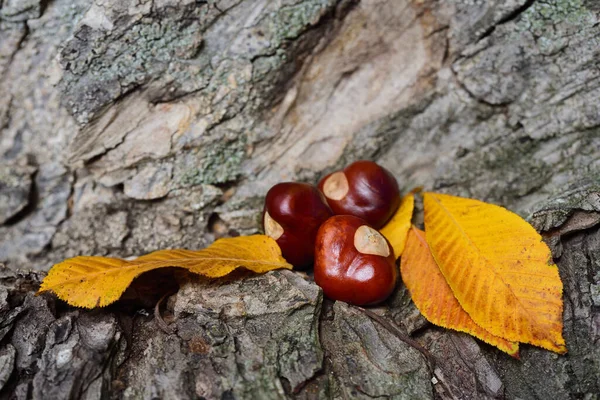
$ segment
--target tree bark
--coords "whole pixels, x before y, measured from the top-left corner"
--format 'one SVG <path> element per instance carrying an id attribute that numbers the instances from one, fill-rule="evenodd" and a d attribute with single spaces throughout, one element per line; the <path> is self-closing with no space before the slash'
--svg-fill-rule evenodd
<path id="1" fill-rule="evenodd" d="M 0 399 L 184 398 L 263 399 L 299 398 L 498 399 L 600 399 L 600 185 L 600 23 L 600 7 L 592 0 L 435 1 L 431 0 L 239 0 L 207 1 L 177 0 L 0 0 L 0 263 L 0 387 Z M 202 248 L 220 236 L 259 232 L 263 197 L 270 186 L 284 180 L 314 181 L 355 159 L 374 159 L 393 172 L 406 192 L 416 186 L 500 204 L 528 218 L 550 244 L 564 284 L 564 334 L 569 352 L 564 357 L 524 344 L 518 361 L 467 335 L 434 327 L 420 316 L 403 284 L 384 305 L 366 310 L 325 299 L 310 277 L 298 272 L 276 271 L 259 276 L 244 273 L 212 282 L 169 269 L 138 280 L 117 305 L 92 311 L 71 308 L 51 295 L 34 296 L 40 282 L 53 263 L 78 255 L 133 256 L 164 248 Z"/>

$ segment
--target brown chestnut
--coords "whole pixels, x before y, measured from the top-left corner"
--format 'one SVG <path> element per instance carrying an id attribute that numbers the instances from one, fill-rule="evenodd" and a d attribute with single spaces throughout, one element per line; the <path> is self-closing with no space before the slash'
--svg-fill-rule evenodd
<path id="1" fill-rule="evenodd" d="M 377 229 L 381 228 L 391 217 L 399 206 L 401 200 L 398 183 L 391 173 L 374 162 L 365 160 L 361 160 L 348 165 L 344 170 L 331 173 L 323 178 L 318 185 L 319 189 L 325 194 L 328 204 L 336 215 L 352 215 L 364 219 L 368 224 Z"/>
<path id="2" fill-rule="evenodd" d="M 266 196 L 263 217 L 263 223 L 265 234 L 275 239 L 282 251 L 284 258 L 295 267 L 302 269 L 310 266 L 314 260 L 314 250 L 317 231 L 320 225 L 333 214 L 322 193 L 313 185 L 295 182 L 278 183 L 270 189 Z"/>
<path id="3" fill-rule="evenodd" d="M 348 215 L 333 216 L 325 221 L 318 230 L 315 251 L 314 278 L 316 283 L 320 286 L 327 297 L 356 305 L 369 305 L 378 303 L 384 300 L 391 294 L 395 287 L 398 274 L 392 249 L 385 237 L 371 227 L 362 219 Z"/>

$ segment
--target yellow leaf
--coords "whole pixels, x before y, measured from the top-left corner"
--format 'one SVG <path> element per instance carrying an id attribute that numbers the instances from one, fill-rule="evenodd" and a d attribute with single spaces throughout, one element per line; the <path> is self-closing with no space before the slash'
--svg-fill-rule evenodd
<path id="1" fill-rule="evenodd" d="M 405 246 L 407 236 L 411 223 L 414 207 L 414 196 L 412 192 L 404 196 L 398 209 L 390 220 L 380 231 L 390 243 L 394 252 L 395 257 L 397 258 L 401 256 Z"/>
<path id="2" fill-rule="evenodd" d="M 426 238 L 435 259 L 459 303 L 477 324 L 491 333 L 511 341 L 530 343 L 560 353 L 566 353 L 566 348 L 562 333 L 562 286 L 557 267 L 552 262 L 551 252 L 535 229 L 517 215 L 501 207 L 475 200 L 434 193 L 424 193 L 424 209 Z"/>
<path id="3" fill-rule="evenodd" d="M 81 256 L 69 259 L 53 266 L 43 281 L 39 292 L 52 291 L 61 299 L 74 306 L 89 308 L 106 306 L 118 300 L 122 294 L 136 277 L 145 272 L 164 267 L 182 267 L 194 273 L 211 278 L 223 277 L 239 267 L 259 273 L 281 268 L 292 269 L 282 256 L 279 246 L 274 240 L 264 235 L 219 239 L 207 248 L 198 251 L 184 250 L 160 250 L 129 261 L 114 258 Z"/>
<path id="4" fill-rule="evenodd" d="M 470 334 L 494 346 L 518 359 L 518 344 L 494 335 L 490 333 L 476 324 L 458 302 L 435 261 L 425 240 L 425 232 L 413 227 L 409 231 L 405 249 L 401 261 L 401 271 L 402 279 L 411 294 L 412 299 L 418 309 L 427 320 L 436 325 Z"/>

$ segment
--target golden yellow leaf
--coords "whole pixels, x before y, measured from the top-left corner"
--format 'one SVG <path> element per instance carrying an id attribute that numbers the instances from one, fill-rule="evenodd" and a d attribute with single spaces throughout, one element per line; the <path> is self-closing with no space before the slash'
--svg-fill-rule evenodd
<path id="1" fill-rule="evenodd" d="M 274 240 L 264 235 L 256 235 L 219 239 L 210 246 L 199 251 L 183 250 L 160 250 L 129 261 L 114 258 L 81 256 L 69 259 L 53 266 L 43 281 L 39 292 L 52 291 L 61 299 L 74 306 L 89 308 L 106 306 L 118 300 L 122 294 L 136 277 L 145 272 L 164 267 L 182 267 L 194 273 L 211 278 L 223 277 L 239 267 L 259 273 L 281 268 L 292 269 L 291 265 L 283 258 L 279 247 Z"/>
<path id="2" fill-rule="evenodd" d="M 476 324 L 458 302 L 435 261 L 426 242 L 425 233 L 413 226 L 409 231 L 405 249 L 401 261 L 401 271 L 402 279 L 411 294 L 412 299 L 418 309 L 427 320 L 436 325 L 470 334 L 494 346 L 518 359 L 518 344 L 494 335 L 490 333 Z"/>
<path id="3" fill-rule="evenodd" d="M 411 223 L 414 207 L 414 196 L 412 192 L 404 196 L 398 209 L 389 221 L 380 231 L 390 243 L 394 252 L 395 257 L 397 258 L 401 256 L 405 246 L 407 236 Z"/>
<path id="4" fill-rule="evenodd" d="M 426 238 L 435 259 L 459 303 L 477 324 L 491 333 L 511 341 L 530 343 L 560 353 L 566 353 L 566 348 L 562 333 L 562 286 L 557 267 L 552 261 L 551 252 L 535 229 L 517 215 L 501 207 L 475 200 L 434 193 L 424 193 L 424 209 Z"/>

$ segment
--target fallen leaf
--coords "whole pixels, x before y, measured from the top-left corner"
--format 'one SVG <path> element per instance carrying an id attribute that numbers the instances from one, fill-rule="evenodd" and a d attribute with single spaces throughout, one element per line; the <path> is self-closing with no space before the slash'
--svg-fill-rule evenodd
<path id="1" fill-rule="evenodd" d="M 291 265 L 285 261 L 277 244 L 274 240 L 264 235 L 256 235 L 219 239 L 207 248 L 198 251 L 184 250 L 161 250 L 142 256 L 130 261 L 115 258 L 84 256 L 68 259 L 53 266 L 43 281 L 39 292 L 52 291 L 61 299 L 74 306 L 89 308 L 106 306 L 118 300 L 122 294 L 136 277 L 145 272 L 164 267 L 180 267 L 209 278 L 215 278 L 225 276 L 237 268 L 242 267 L 257 273 L 261 273 L 280 268 L 292 269 Z"/>
<path id="2" fill-rule="evenodd" d="M 433 324 L 443 327 L 470 334 L 494 346 L 518 359 L 518 344 L 494 335 L 477 325 L 460 305 L 434 259 L 426 242 L 425 233 L 413 226 L 409 231 L 405 249 L 401 261 L 400 268 L 403 281 L 410 293 L 414 303 L 424 317 Z"/>
<path id="3" fill-rule="evenodd" d="M 389 221 L 380 231 L 389 242 L 392 247 L 395 257 L 397 258 L 401 256 L 404 249 L 408 232 L 411 226 L 411 222 L 414 208 L 414 196 L 412 192 L 404 196 L 398 209 Z"/>
<path id="4" fill-rule="evenodd" d="M 567 351 L 562 335 L 563 321 L 562 283 L 559 276 L 557 266 L 553 264 L 550 250 L 533 227 L 517 215 L 501 207 L 475 200 L 434 193 L 424 193 L 424 210 L 426 238 L 438 266 L 462 307 L 478 325 L 493 334 L 511 341 L 529 343 L 561 354 Z"/>

